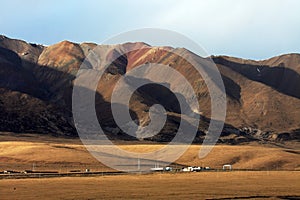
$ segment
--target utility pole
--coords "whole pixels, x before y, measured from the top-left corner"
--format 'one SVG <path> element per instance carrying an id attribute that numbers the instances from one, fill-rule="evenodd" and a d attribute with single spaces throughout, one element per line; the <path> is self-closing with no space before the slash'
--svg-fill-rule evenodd
<path id="1" fill-rule="evenodd" d="M 140 171 L 140 158 L 138 158 L 138 171 Z"/>

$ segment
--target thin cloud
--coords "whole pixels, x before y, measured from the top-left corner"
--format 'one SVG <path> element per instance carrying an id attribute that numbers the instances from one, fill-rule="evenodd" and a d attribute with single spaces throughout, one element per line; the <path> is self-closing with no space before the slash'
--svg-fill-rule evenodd
<path id="1" fill-rule="evenodd" d="M 33 0 L 25 1 L 5 1 L 1 3 L 2 10 L 0 18 L 1 33 L 14 38 L 19 38 L 31 42 L 46 44 L 53 44 L 65 39 L 77 42 L 90 41 L 100 43 L 111 36 L 128 30 L 148 27 L 168 29 L 182 33 L 200 44 L 211 54 L 223 54 L 246 58 L 261 59 L 284 53 L 295 52 L 300 52 L 300 42 L 299 38 L 300 32 L 300 16 L 299 11 L 300 1 L 294 0 L 267 0 L 263 1 L 255 0 L 238 1 L 234 0 L 218 1 L 214 0 L 208 1 L 189 0 L 185 1 L 140 1 L 136 0 L 122 1 L 115 0 L 103 2 L 93 0 L 75 3 L 71 1 L 52 1 L 46 2 Z"/>

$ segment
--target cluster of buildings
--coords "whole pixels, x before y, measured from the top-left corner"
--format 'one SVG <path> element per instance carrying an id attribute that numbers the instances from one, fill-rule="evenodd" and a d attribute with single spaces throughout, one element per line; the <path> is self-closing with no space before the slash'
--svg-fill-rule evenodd
<path id="1" fill-rule="evenodd" d="M 169 167 L 160 167 L 156 165 L 155 167 L 149 169 L 153 172 L 157 172 L 161 171 L 159 172 L 166 171 L 171 171 L 175 170 L 173 171 L 188 172 L 196 172 L 212 170 L 210 167 L 191 166 L 186 167 L 179 169 L 172 169 L 174 168 L 167 166 Z M 224 164 L 226 165 L 223 165 L 222 170 L 232 170 L 232 165 L 228 164 Z"/>

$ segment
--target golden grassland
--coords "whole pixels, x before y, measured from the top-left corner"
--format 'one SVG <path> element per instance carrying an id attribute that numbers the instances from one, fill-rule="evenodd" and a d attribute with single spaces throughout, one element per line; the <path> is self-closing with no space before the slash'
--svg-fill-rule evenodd
<path id="1" fill-rule="evenodd" d="M 103 165 L 90 154 L 82 144 L 79 139 L 56 138 L 47 136 L 25 135 L 0 134 L 0 171 L 7 170 L 19 170 L 32 169 L 33 165 L 36 170 L 52 170 L 62 172 L 67 172 L 71 170 L 75 170 L 88 168 L 94 171 L 106 171 L 110 169 Z M 188 166 L 208 166 L 217 169 L 221 169 L 223 164 L 232 164 L 235 169 L 275 170 L 300 170 L 300 149 L 298 144 L 281 147 L 270 145 L 261 145 L 252 143 L 247 145 L 216 145 L 210 154 L 203 159 L 199 159 L 198 154 L 201 145 L 191 145 L 188 149 L 175 163 Z M 144 144 L 121 142 L 119 147 L 132 152 L 151 152 L 163 148 L 166 144 L 152 144 L 154 143 Z"/>
<path id="2" fill-rule="evenodd" d="M 217 169 L 221 169 L 223 164 L 231 163 L 235 169 L 261 170 L 265 171 L 241 171 L 219 172 L 179 173 L 159 173 L 143 175 L 139 174 L 117 175 L 112 176 L 78 177 L 7 179 L 0 179 L 0 199 L 213 199 L 232 198 L 265 199 L 300 198 L 300 171 L 294 171 L 300 169 L 300 152 L 298 143 L 265 145 L 254 143 L 244 145 L 216 145 L 207 157 L 199 160 L 198 153 L 201 145 L 191 145 L 187 151 L 176 161 L 177 164 L 188 165 L 207 166 Z M 78 139 L 58 138 L 40 135 L 0 133 L 0 171 L 9 169 L 22 171 L 26 169 L 30 169 L 34 166 L 35 170 L 47 170 L 63 172 L 88 168 L 92 171 L 112 171 L 93 158 Z M 134 152 L 150 152 L 162 148 L 166 144 L 116 142 L 120 148 Z M 268 171 L 270 170 L 282 170 L 280 171 Z"/>
<path id="3" fill-rule="evenodd" d="M 76 177 L 21 179 L 6 179 L 0 180 L 0 189 L 1 199 L 99 199 L 220 199 L 224 198 L 263 199 L 267 199 L 300 198 L 300 171 L 233 171 L 231 172 L 215 172 L 183 173 L 169 174 L 129 175 L 106 176 L 90 177 Z"/>

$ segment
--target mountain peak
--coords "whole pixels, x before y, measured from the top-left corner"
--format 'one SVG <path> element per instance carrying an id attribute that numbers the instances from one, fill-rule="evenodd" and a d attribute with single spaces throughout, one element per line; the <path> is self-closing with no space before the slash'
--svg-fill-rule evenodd
<path id="1" fill-rule="evenodd" d="M 98 121 L 112 139 L 129 139 L 123 131 L 117 134 L 110 131 L 116 128 L 111 111 L 110 98 L 115 85 L 121 76 L 134 68 L 147 63 L 159 63 L 173 68 L 184 76 L 193 88 L 198 98 L 203 122 L 200 124 L 196 141 L 202 141 L 208 126 L 210 114 L 210 98 L 209 91 L 203 79 L 187 61 L 178 56 L 178 52 L 193 56 L 199 63 L 203 58 L 184 48 L 162 47 L 154 47 L 142 42 L 131 42 L 114 45 L 98 45 L 94 43 L 84 43 L 78 44 L 66 40 L 46 47 L 27 43 L 21 40 L 14 40 L 1 35 L 0 40 L 0 98 L 0 131 L 49 133 L 49 132 L 67 135 L 76 134 L 71 113 L 73 81 L 77 72 L 83 61 L 92 49 L 97 46 L 99 51 L 100 66 L 94 66 L 95 71 L 109 63 L 109 68 L 99 83 L 96 96 L 96 110 L 98 114 Z M 224 82 L 227 98 L 227 115 L 223 132 L 219 141 L 229 143 L 238 143 L 242 141 L 262 140 L 263 141 L 299 139 L 300 95 L 300 54 L 291 53 L 260 61 L 251 60 L 225 56 L 211 56 L 212 60 L 216 63 Z M 164 87 L 160 86 L 153 82 L 147 86 L 143 86 L 136 91 L 131 99 L 129 107 L 133 119 L 143 124 L 149 123 L 149 108 L 154 104 L 162 104 L 168 112 L 167 124 L 159 134 L 147 139 L 158 141 L 168 141 L 173 138 L 179 124 L 180 108 L 174 94 Z M 180 83 L 175 81 L 171 87 L 179 87 Z M 25 93 L 26 102 L 18 97 Z M 289 135 L 281 138 L 282 133 Z M 10 123 L 11 119 L 18 127 Z M 157 76 L 163 76 L 158 72 Z M 129 83 L 135 80 L 129 79 Z"/>

